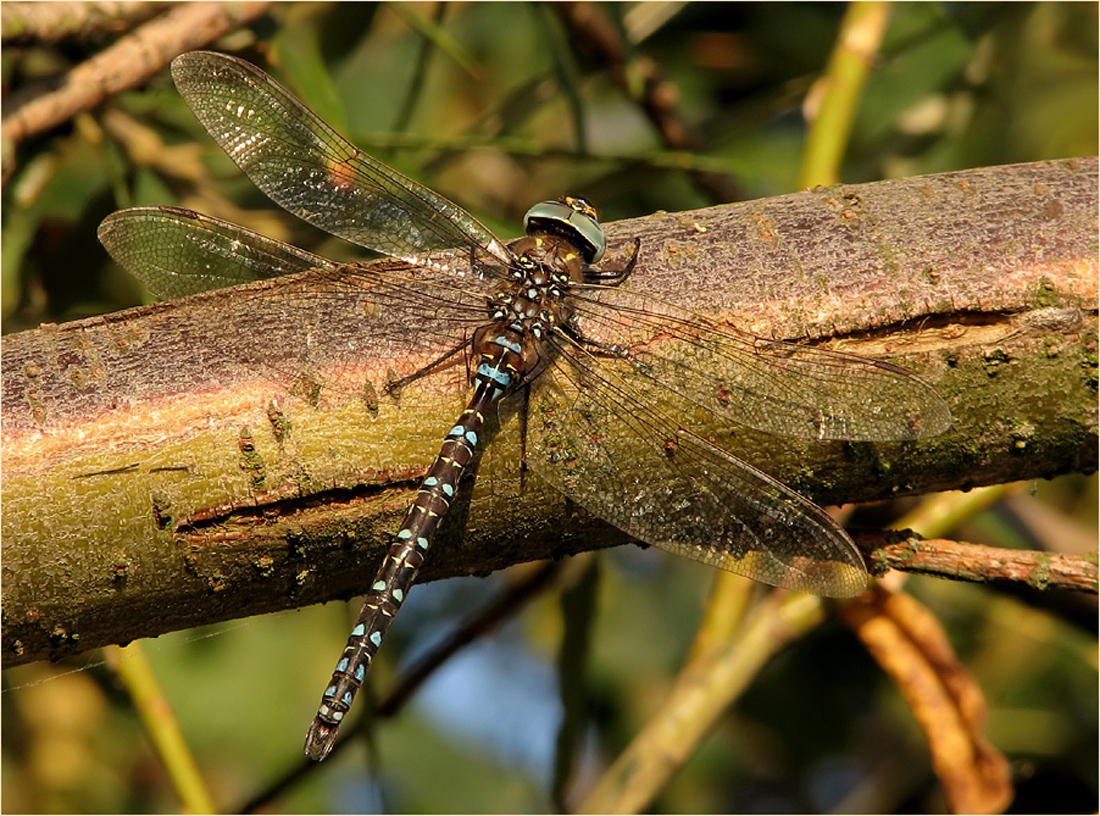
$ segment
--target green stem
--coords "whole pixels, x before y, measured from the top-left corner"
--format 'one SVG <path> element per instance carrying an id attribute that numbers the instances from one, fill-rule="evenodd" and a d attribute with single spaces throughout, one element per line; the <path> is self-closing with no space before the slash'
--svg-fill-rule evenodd
<path id="1" fill-rule="evenodd" d="M 134 705 L 166 768 L 186 811 L 193 813 L 214 813 L 213 804 L 190 750 L 179 728 L 178 721 L 163 694 L 154 672 L 139 642 L 125 647 L 107 646 L 104 650 L 106 660 L 113 669 L 130 695 Z"/>
<path id="2" fill-rule="evenodd" d="M 871 65 L 881 42 L 888 14 L 888 4 L 884 2 L 854 2 L 844 16 L 834 50 L 825 73 L 812 90 L 804 105 L 811 110 L 806 114 L 811 121 L 799 177 L 799 187 L 829 186 L 840 182 L 839 168 L 845 152 L 860 97 Z"/>

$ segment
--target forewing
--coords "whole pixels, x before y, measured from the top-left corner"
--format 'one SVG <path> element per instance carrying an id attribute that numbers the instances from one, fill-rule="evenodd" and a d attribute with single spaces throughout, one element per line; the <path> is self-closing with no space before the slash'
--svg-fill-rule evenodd
<path id="1" fill-rule="evenodd" d="M 901 441 L 930 437 L 944 432 L 951 424 L 950 408 L 932 387 L 896 365 L 819 348 L 764 339 L 625 288 L 593 287 L 576 297 L 574 311 L 582 336 L 632 366 L 640 376 L 635 387 L 643 398 L 657 405 L 667 401 L 669 391 L 730 421 L 785 437 L 824 440 Z"/>
<path id="2" fill-rule="evenodd" d="M 506 247 L 468 213 L 450 201 L 358 150 L 280 85 L 255 66 L 231 56 L 196 50 L 179 56 L 172 63 L 173 78 L 180 93 L 211 136 L 266 195 L 281 206 L 314 226 L 351 242 L 409 262 L 425 262 L 425 256 L 445 249 L 456 249 L 505 263 L 511 256 Z"/>
<path id="3" fill-rule="evenodd" d="M 851 597 L 865 588 L 866 574 L 861 555 L 843 530 L 822 510 L 773 479 L 678 425 L 625 381 L 626 363 L 600 360 L 560 336 L 557 361 L 532 383 L 527 415 L 526 462 L 536 474 L 595 515 L 639 539 L 669 551 L 776 586 L 828 596 Z M 505 398 L 502 408 L 505 418 L 521 410 L 523 395 L 518 393 Z"/>

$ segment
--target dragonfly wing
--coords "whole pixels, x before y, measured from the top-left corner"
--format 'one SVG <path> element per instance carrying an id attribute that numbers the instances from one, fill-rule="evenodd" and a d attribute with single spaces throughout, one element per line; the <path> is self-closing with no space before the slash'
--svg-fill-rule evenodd
<path id="1" fill-rule="evenodd" d="M 174 299 L 206 291 L 315 269 L 332 271 L 338 265 L 322 257 L 231 223 L 188 210 L 166 206 L 133 208 L 113 213 L 103 220 L 98 231 L 99 240 L 117 262 L 133 274 L 151 291 L 162 299 Z"/>
<path id="2" fill-rule="evenodd" d="M 828 596 L 851 597 L 864 590 L 867 576 L 862 557 L 846 533 L 821 509 L 765 474 L 687 430 L 649 405 L 663 404 L 647 401 L 607 364 L 558 335 L 559 357 L 532 385 L 527 411 L 527 463 L 533 471 L 586 509 L 638 539 L 669 551 L 772 585 Z M 502 409 L 506 416 L 521 410 L 523 394 L 506 396 Z"/>
<path id="3" fill-rule="evenodd" d="M 729 420 L 769 433 L 793 438 L 864 441 L 906 441 L 938 435 L 951 426 L 950 408 L 932 387 L 896 365 L 819 348 L 764 339 L 630 290 L 598 287 L 577 298 L 575 311 L 583 336 L 631 365 L 640 376 L 637 387 L 645 398 L 662 405 L 670 388 L 682 398 Z"/>
<path id="4" fill-rule="evenodd" d="M 179 319 L 190 322 L 187 331 L 196 350 L 196 367 L 210 364 L 262 374 L 269 380 L 312 392 L 361 396 L 368 385 L 378 395 L 396 378 L 408 376 L 463 345 L 488 316 L 485 296 L 463 288 L 470 277 L 417 267 L 395 270 L 375 265 L 343 265 L 226 222 L 186 210 L 165 207 L 131 209 L 112 214 L 100 226 L 99 237 L 115 259 L 162 298 L 175 298 L 229 285 L 306 272 L 280 282 L 275 290 L 254 287 L 237 292 L 238 309 L 226 310 L 221 302 L 196 304 Z M 464 392 L 467 376 L 464 357 L 457 353 L 439 371 L 452 387 Z"/>
<path id="5" fill-rule="evenodd" d="M 358 150 L 285 89 L 255 66 L 230 56 L 213 52 L 195 51 L 178 56 L 171 65 L 176 88 L 211 136 L 266 195 L 285 209 L 318 228 L 356 244 L 411 262 L 423 262 L 425 255 L 448 249 L 464 249 L 505 262 L 511 259 L 510 251 L 470 214 L 438 194 Z"/>

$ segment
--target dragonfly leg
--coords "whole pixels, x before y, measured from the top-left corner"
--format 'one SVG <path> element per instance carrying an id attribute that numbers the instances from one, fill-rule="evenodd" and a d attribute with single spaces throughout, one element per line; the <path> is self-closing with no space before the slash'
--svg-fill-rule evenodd
<path id="1" fill-rule="evenodd" d="M 607 285 L 616 286 L 624 282 L 634 270 L 640 250 L 640 239 L 635 238 L 633 251 L 630 258 L 621 266 L 617 267 L 602 265 L 597 269 L 590 269 L 586 271 L 586 282 Z"/>
<path id="2" fill-rule="evenodd" d="M 425 376 L 436 372 L 439 368 L 454 356 L 469 348 L 469 342 L 465 340 L 450 349 L 433 361 L 427 364 L 411 374 L 387 383 L 382 392 L 387 395 L 395 394 L 407 385 Z"/>

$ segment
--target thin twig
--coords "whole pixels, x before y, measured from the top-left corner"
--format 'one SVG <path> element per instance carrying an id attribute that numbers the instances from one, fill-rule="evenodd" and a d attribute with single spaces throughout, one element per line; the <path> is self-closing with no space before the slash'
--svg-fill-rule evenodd
<path id="1" fill-rule="evenodd" d="M 889 12 L 888 4 L 880 2 L 858 2 L 852 4 L 845 13 L 837 40 L 825 73 L 812 88 L 803 106 L 810 124 L 799 177 L 800 187 L 837 184 L 840 180 L 840 168 L 866 80 L 883 37 Z"/>
<path id="2" fill-rule="evenodd" d="M 1086 556 L 1008 549 L 943 539 L 923 539 L 913 533 L 867 532 L 856 535 L 856 540 L 865 550 L 872 549 L 869 558 L 872 573 L 881 574 L 890 569 L 957 580 L 998 585 L 1024 585 L 1036 589 L 1068 589 L 1098 594 L 1098 572 L 1096 555 Z"/>
<path id="3" fill-rule="evenodd" d="M 79 39 L 83 40 L 115 34 L 142 22 L 163 10 L 170 3 L 160 2 L 113 2 L 103 0 L 99 2 L 5 2 L 0 8 L 0 34 L 5 44 L 21 43 L 47 44 Z"/>
<path id="4" fill-rule="evenodd" d="M 175 715 L 164 695 L 154 671 L 140 643 L 133 643 L 126 647 L 107 646 L 104 652 L 105 658 L 129 693 L 146 731 L 167 771 L 186 811 L 194 813 L 214 813 L 212 800 Z"/>
<path id="5" fill-rule="evenodd" d="M 77 113 L 94 107 L 110 96 L 141 84 L 166 66 L 174 56 L 184 51 L 202 46 L 228 31 L 261 15 L 270 6 L 269 2 L 250 2 L 235 4 L 200 2 L 176 5 L 167 13 L 156 18 L 70 71 L 55 89 L 27 101 L 2 120 L 3 139 L 16 144 L 65 122 Z"/>

